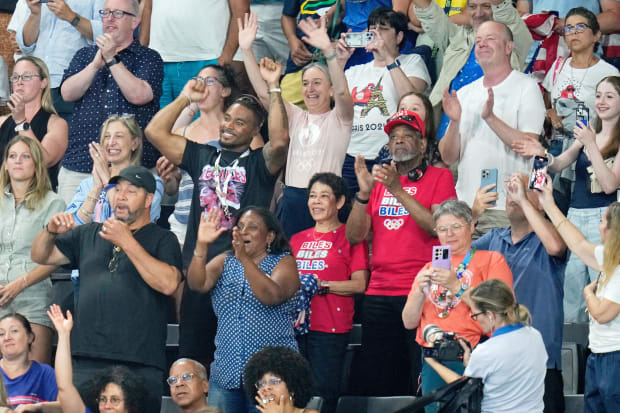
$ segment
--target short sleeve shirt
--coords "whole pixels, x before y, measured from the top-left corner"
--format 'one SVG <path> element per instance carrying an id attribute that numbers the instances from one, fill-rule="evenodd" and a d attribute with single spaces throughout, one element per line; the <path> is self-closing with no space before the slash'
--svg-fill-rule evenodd
<path id="1" fill-rule="evenodd" d="M 42 402 L 53 401 L 57 400 L 58 390 L 54 370 L 48 365 L 33 361 L 28 371 L 22 375 L 12 379 L 7 376 L 2 369 L 2 377 L 7 391 L 8 397 L 7 401 L 9 406 L 13 409 L 22 404 L 33 404 Z"/>
<path id="2" fill-rule="evenodd" d="M 602 325 L 591 316 L 590 317 L 589 346 L 593 353 L 606 353 L 620 350 L 620 314 L 612 320 Z M 604 286 L 600 284 L 603 279 L 599 280 L 599 287 L 596 292 L 597 297 L 601 300 L 606 299 L 616 304 L 620 304 L 620 267 L 616 267 L 612 275 L 605 275 L 605 277 L 610 277 Z M 595 257 L 598 264 L 602 267 L 604 259 L 604 246 L 600 245 L 595 248 Z"/>
<path id="3" fill-rule="evenodd" d="M 80 294 L 75 316 L 75 327 L 71 337 L 72 355 L 138 363 L 159 368 L 164 371 L 166 363 L 165 353 L 168 313 L 171 303 L 170 298 L 149 286 L 123 251 L 114 252 L 114 244 L 100 237 L 101 223 L 88 223 L 56 237 L 56 247 L 69 259 L 71 268 L 80 270 Z M 180 248 L 175 235 L 151 222 L 134 232 L 133 236 L 149 255 L 180 270 L 182 266 Z M 110 270 L 110 261 L 117 259 L 117 268 L 114 272 Z"/>
<path id="4" fill-rule="evenodd" d="M 372 270 L 369 284 L 366 295 L 406 296 L 418 272 L 432 256 L 432 247 L 439 242 L 423 230 L 394 196 L 382 185 L 382 184 L 377 183 L 372 191 L 366 213 L 371 216 L 373 235 Z M 400 181 L 404 190 L 430 211 L 431 205 L 438 205 L 448 199 L 456 199 L 453 177 L 448 169 L 429 166 L 420 180 L 413 182 L 406 176 L 401 176 Z"/>
<path id="5" fill-rule="evenodd" d="M 143 130 L 159 109 L 159 100 L 162 93 L 163 71 L 163 61 L 157 52 L 141 45 L 136 40 L 117 54 L 123 64 L 133 75 L 149 84 L 153 93 L 153 100 L 143 105 L 136 105 L 129 103 L 122 93 L 110 70 L 105 66 L 99 69 L 87 91 L 75 104 L 69 130 L 69 145 L 62 162 L 62 166 L 72 171 L 84 173 L 90 173 L 92 169 L 92 160 L 89 154 L 88 145 L 93 140 L 98 141 L 99 131 L 104 121 L 112 114 L 134 114 L 138 124 Z M 77 51 L 63 77 L 63 82 L 68 78 L 82 71 L 94 58 L 98 50 L 98 46 L 89 46 Z M 147 140 L 143 138 L 143 153 L 142 164 L 148 168 L 154 167 L 159 154 Z"/>

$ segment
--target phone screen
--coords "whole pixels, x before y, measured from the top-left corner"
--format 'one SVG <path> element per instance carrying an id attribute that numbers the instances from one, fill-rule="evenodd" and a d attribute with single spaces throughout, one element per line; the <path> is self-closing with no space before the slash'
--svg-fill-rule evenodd
<path id="1" fill-rule="evenodd" d="M 544 185 L 546 180 L 545 175 L 547 173 L 548 161 L 546 157 L 539 156 L 535 156 L 533 169 L 530 177 L 529 184 L 529 188 L 532 189 L 542 190 L 543 185 Z"/>

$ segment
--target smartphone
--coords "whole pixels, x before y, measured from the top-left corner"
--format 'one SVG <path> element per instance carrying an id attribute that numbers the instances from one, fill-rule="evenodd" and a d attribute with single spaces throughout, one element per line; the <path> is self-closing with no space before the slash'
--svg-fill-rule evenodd
<path id="1" fill-rule="evenodd" d="M 589 121 L 589 109 L 583 102 L 579 102 L 577 105 L 576 110 L 576 124 L 580 121 L 586 126 L 588 125 Z"/>
<path id="2" fill-rule="evenodd" d="M 449 245 L 441 246 L 433 246 L 432 259 L 431 264 L 432 268 L 438 268 L 450 270 L 451 266 L 451 248 Z"/>
<path id="3" fill-rule="evenodd" d="M 493 168 L 491 169 L 482 169 L 481 174 L 481 183 L 480 187 L 482 188 L 489 185 L 494 184 L 496 188 L 489 190 L 492 191 L 497 192 L 498 188 L 497 186 L 498 174 L 498 168 Z M 493 201 L 489 203 L 495 206 L 497 201 Z"/>
<path id="4" fill-rule="evenodd" d="M 530 176 L 529 185 L 529 189 L 541 190 L 546 181 L 545 174 L 547 173 L 548 161 L 547 157 L 539 156 L 534 156 L 534 162 L 533 169 Z"/>
<path id="5" fill-rule="evenodd" d="M 39 3 L 43 4 L 44 3 L 48 3 L 48 0 L 40 0 Z"/>
<path id="6" fill-rule="evenodd" d="M 348 47 L 357 48 L 365 48 L 374 38 L 374 33 L 366 31 L 367 32 L 356 32 L 346 33 L 344 38 L 345 42 Z"/>

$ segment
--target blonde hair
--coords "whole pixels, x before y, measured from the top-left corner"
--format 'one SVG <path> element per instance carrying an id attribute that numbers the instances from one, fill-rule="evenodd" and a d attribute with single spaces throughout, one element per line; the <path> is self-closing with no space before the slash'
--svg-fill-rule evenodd
<path id="1" fill-rule="evenodd" d="M 531 324 L 531 316 L 529 310 L 524 306 L 518 303 L 511 288 L 504 281 L 497 279 L 490 279 L 470 289 L 470 298 L 477 308 L 484 312 L 489 311 L 494 313 L 500 317 L 509 324 L 519 323 L 529 325 Z"/>
<path id="2" fill-rule="evenodd" d="M 47 84 L 43 90 L 41 98 L 41 106 L 45 112 L 52 113 L 57 115 L 57 112 L 54 107 L 53 102 L 51 95 L 50 78 L 49 71 L 44 61 L 34 56 L 23 56 L 16 61 L 15 66 L 21 61 L 27 61 L 31 63 L 37 67 L 38 74 L 41 80 L 47 79 Z"/>
<path id="3" fill-rule="evenodd" d="M 122 114 L 124 115 L 113 114 L 106 119 L 102 125 L 100 133 L 100 144 L 103 145 L 105 134 L 110 123 L 114 122 L 118 122 L 124 125 L 124 126 L 129 132 L 131 136 L 131 140 L 138 139 L 138 147 L 132 151 L 130 162 L 131 165 L 141 165 L 142 152 L 143 146 L 143 134 L 141 129 L 135 119 L 135 116 L 130 114 Z"/>
<path id="4" fill-rule="evenodd" d="M 603 272 L 606 276 L 601 280 L 601 286 L 605 286 L 614 273 L 615 269 L 620 265 L 620 202 L 613 202 L 608 208 L 606 212 L 607 228 L 607 237 L 604 243 L 604 255 L 602 268 Z"/>
<path id="5" fill-rule="evenodd" d="M 35 167 L 35 172 L 23 200 L 25 207 L 31 210 L 35 210 L 44 199 L 49 191 L 51 191 L 51 185 L 43 154 L 43 150 L 38 141 L 26 136 L 18 135 L 12 139 L 6 146 L 3 156 L 3 164 L 6 165 L 7 160 L 10 149 L 17 143 L 21 142 L 27 145 L 29 149 L 31 157 Z M 0 200 L 3 200 L 5 196 L 4 188 L 11 185 L 11 181 L 7 168 L 3 167 L 0 173 Z"/>

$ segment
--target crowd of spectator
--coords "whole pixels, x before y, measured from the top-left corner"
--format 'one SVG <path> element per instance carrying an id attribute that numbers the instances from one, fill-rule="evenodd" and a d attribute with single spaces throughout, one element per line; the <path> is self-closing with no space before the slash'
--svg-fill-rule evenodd
<path id="1" fill-rule="evenodd" d="M 354 366 L 354 391 L 365 396 L 425 395 L 464 376 L 483 380 L 482 412 L 563 412 L 562 324 L 590 323 L 584 396 L 586 412 L 620 412 L 620 253 L 620 0 L 560 1 L 546 0 L 369 0 L 365 1 L 237 0 L 12 0 L 9 27 L 15 62 L 0 62 L 0 147 L 0 410 L 58 412 L 159 412 L 166 382 L 173 401 L 183 412 L 317 413 L 304 408 L 313 395 L 324 398 L 323 413 L 334 413 L 341 390 L 345 353 L 354 320 L 362 324 L 362 346 Z M 448 361 L 429 356 L 437 338 L 429 329 L 457 334 L 463 358 Z M 51 273 L 70 270 L 73 296 L 63 309 L 53 303 Z M 168 366 L 165 353 L 168 322 L 179 322 L 179 359 Z M 440 411 L 440 402 L 425 406 L 426 413 Z M 52 358 L 54 331 L 59 341 Z"/>

